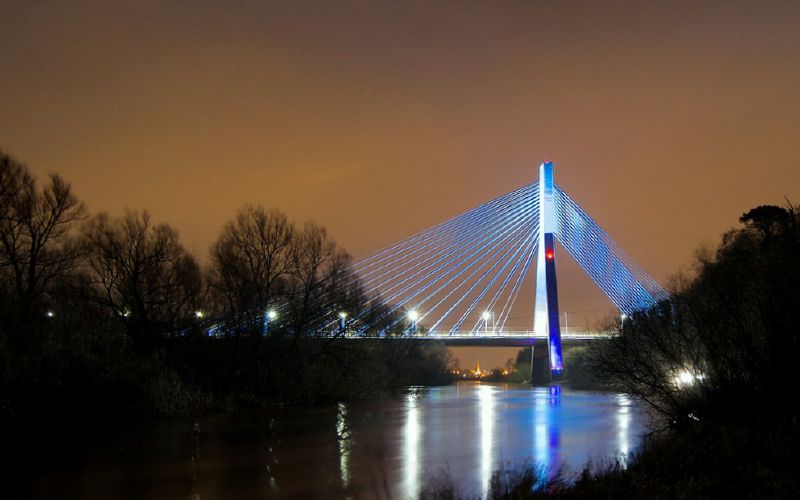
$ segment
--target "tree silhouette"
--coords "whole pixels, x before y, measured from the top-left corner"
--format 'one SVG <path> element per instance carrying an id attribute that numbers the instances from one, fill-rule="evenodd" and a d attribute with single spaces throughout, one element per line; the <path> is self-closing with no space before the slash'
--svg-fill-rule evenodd
<path id="1" fill-rule="evenodd" d="M 29 330 L 30 323 L 38 309 L 45 307 L 46 297 L 58 279 L 70 276 L 79 255 L 78 248 L 70 234 L 73 223 L 82 218 L 85 211 L 83 206 L 74 195 L 70 185 L 57 175 L 51 175 L 41 188 L 24 166 L 9 156 L 0 152 L 0 246 L 0 276 L 14 312 L 15 320 L 19 322 L 15 331 L 23 335 Z"/>
<path id="2" fill-rule="evenodd" d="M 193 257 L 180 245 L 176 231 L 166 224 L 153 225 L 148 212 L 131 212 L 120 218 L 112 218 L 105 214 L 99 214 L 89 221 L 83 231 L 83 242 L 86 258 L 86 273 L 91 299 L 104 306 L 126 324 L 131 337 L 145 349 L 152 349 L 164 335 L 175 331 L 185 325 L 196 307 L 201 287 L 201 277 L 199 268 Z"/>
<path id="3" fill-rule="evenodd" d="M 277 210 L 267 210 L 260 206 L 248 206 L 239 210 L 234 220 L 225 225 L 221 235 L 211 249 L 210 287 L 220 309 L 227 314 L 247 315 L 250 321 L 258 321 L 282 289 L 284 279 L 292 269 L 290 252 L 294 229 L 286 215 Z"/>
<path id="4" fill-rule="evenodd" d="M 786 208 L 767 206 L 758 207 L 741 216 L 745 227 L 727 232 L 715 253 L 698 257 L 696 276 L 692 279 L 679 279 L 673 287 L 670 301 L 626 319 L 621 327 L 621 335 L 600 348 L 597 354 L 597 368 L 606 379 L 641 397 L 674 425 L 685 426 L 701 421 L 736 422 L 742 423 L 799 417 L 794 403 L 800 395 L 800 390 L 794 382 L 800 359 L 800 211 L 791 205 Z"/>

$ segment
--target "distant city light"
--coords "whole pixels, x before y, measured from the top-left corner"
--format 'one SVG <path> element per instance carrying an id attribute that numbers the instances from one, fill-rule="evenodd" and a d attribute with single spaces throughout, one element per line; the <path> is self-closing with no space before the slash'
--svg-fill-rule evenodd
<path id="1" fill-rule="evenodd" d="M 200 310 L 196 310 L 194 314 L 196 318 L 201 319 L 204 317 L 204 312 Z"/>
<path id="2" fill-rule="evenodd" d="M 52 311 L 47 311 L 46 315 L 49 317 L 54 317 L 54 312 Z"/>

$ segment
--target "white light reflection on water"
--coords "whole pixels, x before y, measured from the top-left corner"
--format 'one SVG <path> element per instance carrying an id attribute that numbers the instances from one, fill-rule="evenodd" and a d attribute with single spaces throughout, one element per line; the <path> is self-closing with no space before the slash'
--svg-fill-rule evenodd
<path id="1" fill-rule="evenodd" d="M 350 482 L 350 457 L 352 445 L 351 435 L 347 423 L 347 407 L 345 403 L 339 403 L 337 406 L 337 435 L 339 451 L 339 457 L 340 475 L 343 487 L 348 489 Z"/>
<path id="2" fill-rule="evenodd" d="M 499 386 L 481 382 L 450 387 L 430 388 L 426 397 L 406 396 L 398 407 L 399 412 L 383 414 L 387 417 L 373 422 L 369 429 L 380 429 L 376 436 L 390 435 L 389 440 L 381 436 L 380 443 L 397 443 L 394 456 L 391 447 L 381 449 L 387 461 L 384 471 L 390 497 L 398 498 L 417 498 L 422 490 L 436 483 L 444 470 L 460 494 L 472 498 L 487 495 L 493 473 L 502 467 L 516 470 L 527 465 L 541 466 L 546 474 L 562 468 L 568 473 L 580 471 L 587 463 L 603 464 L 616 459 L 624 466 L 628 455 L 636 449 L 645 431 L 645 419 L 632 398 L 619 394 L 574 391 L 557 387 L 533 388 L 521 386 Z M 361 443 L 353 447 L 351 464 L 356 464 Z M 351 484 L 359 484 L 359 471 L 353 468 Z M 397 466 L 392 469 L 392 456 Z M 358 439 L 359 428 L 353 432 Z"/>
<path id="3" fill-rule="evenodd" d="M 618 430 L 618 451 L 619 455 L 618 459 L 622 467 L 627 467 L 630 451 L 630 440 L 631 410 L 631 397 L 622 393 L 617 395 L 618 412 L 617 416 Z"/>
<path id="4" fill-rule="evenodd" d="M 403 432 L 404 451 L 403 456 L 403 479 L 405 492 L 419 492 L 421 487 L 420 474 L 421 470 L 420 466 L 422 458 L 420 451 L 420 440 L 421 436 L 419 402 L 418 398 L 412 394 L 407 395 L 407 407 L 406 420 Z"/>
<path id="5" fill-rule="evenodd" d="M 489 489 L 489 485 L 495 464 L 493 458 L 494 418 L 494 401 L 495 395 L 493 386 L 483 385 L 478 386 L 478 391 L 480 418 L 479 424 L 480 428 L 480 450 L 481 460 L 480 479 L 481 489 L 483 493 L 487 493 Z"/>

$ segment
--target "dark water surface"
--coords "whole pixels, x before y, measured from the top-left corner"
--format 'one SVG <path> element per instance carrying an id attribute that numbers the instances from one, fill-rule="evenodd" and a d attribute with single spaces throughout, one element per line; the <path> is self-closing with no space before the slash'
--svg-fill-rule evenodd
<path id="1" fill-rule="evenodd" d="M 76 440 L 66 448 L 55 443 L 49 451 L 45 445 L 40 457 L 26 457 L 27 471 L 19 471 L 6 484 L 6 490 L 28 498 L 177 498 L 200 500 L 226 498 L 413 498 L 446 469 L 461 492 L 476 496 L 486 491 L 492 472 L 503 465 L 512 468 L 526 462 L 579 469 L 589 460 L 605 463 L 622 460 L 639 444 L 645 431 L 646 416 L 626 395 L 490 384 L 462 383 L 454 386 L 431 388 L 424 397 L 407 396 L 397 399 L 311 410 L 273 411 L 252 414 L 166 421 L 117 428 Z"/>

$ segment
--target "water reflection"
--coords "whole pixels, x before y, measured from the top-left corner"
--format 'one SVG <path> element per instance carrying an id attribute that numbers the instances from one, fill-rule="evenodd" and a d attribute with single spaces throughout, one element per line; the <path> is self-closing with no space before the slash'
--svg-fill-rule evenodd
<path id="1" fill-rule="evenodd" d="M 471 498 L 486 494 L 493 472 L 503 466 L 536 463 L 552 468 L 564 465 L 577 472 L 589 459 L 596 463 L 618 459 L 623 466 L 645 431 L 645 415 L 629 396 L 562 389 L 466 383 L 430 389 L 427 397 L 412 396 L 355 405 L 340 404 L 330 408 L 262 412 L 254 414 L 204 418 L 197 424 L 147 424 L 140 429 L 121 428 L 102 439 L 77 443 L 69 448 L 71 455 L 55 461 L 50 471 L 42 470 L 23 497 L 98 498 L 229 498 L 415 498 L 445 467 L 460 493 Z"/>
<path id="2" fill-rule="evenodd" d="M 270 441 L 267 442 L 266 449 L 266 468 L 268 484 L 270 491 L 276 494 L 279 492 L 278 488 L 277 479 L 273 473 L 273 466 L 279 462 L 275 457 L 273 448 Z M 276 422 L 274 418 L 270 418 L 267 425 L 267 435 L 271 436 L 274 431 Z"/>
<path id="3" fill-rule="evenodd" d="M 632 418 L 631 411 L 632 402 L 630 396 L 623 394 L 617 394 L 618 412 L 617 416 L 618 432 L 618 461 L 622 467 L 627 467 L 630 451 L 630 434 L 629 430 Z"/>
<path id="4" fill-rule="evenodd" d="M 494 464 L 493 444 L 494 432 L 494 421 L 495 417 L 494 412 L 495 400 L 494 389 L 491 385 L 478 385 L 480 419 L 479 423 L 480 429 L 480 454 L 481 462 L 480 475 L 481 491 L 488 491 Z"/>
<path id="5" fill-rule="evenodd" d="M 533 413 L 534 445 L 534 454 L 536 461 L 548 469 L 550 465 L 550 456 L 548 438 L 548 418 L 549 414 L 546 401 L 541 398 L 534 399 Z"/>
<path id="6" fill-rule="evenodd" d="M 347 406 L 344 402 L 337 405 L 337 426 L 336 424 L 338 442 L 340 475 L 343 488 L 347 489 L 350 484 L 350 456 L 352 445 L 351 435 L 347 423 Z"/>
<path id="7" fill-rule="evenodd" d="M 537 389 L 533 391 L 534 399 L 533 407 L 534 451 L 532 458 L 536 464 L 542 467 L 545 474 L 555 469 L 560 465 L 558 456 L 560 436 L 560 422 L 555 409 L 560 403 L 561 390 L 560 386 L 552 386 L 547 389 Z"/>
<path id="8" fill-rule="evenodd" d="M 404 446 L 404 460 L 403 464 L 404 472 L 404 484 L 403 491 L 408 492 L 420 492 L 420 463 L 422 458 L 420 452 L 420 443 L 421 429 L 419 403 L 419 398 L 413 394 L 409 394 L 406 399 L 406 419 L 403 438 Z"/>

